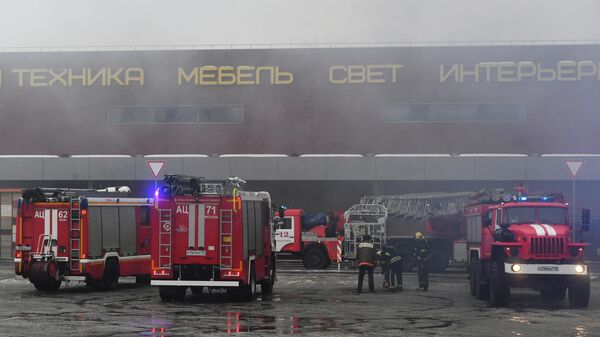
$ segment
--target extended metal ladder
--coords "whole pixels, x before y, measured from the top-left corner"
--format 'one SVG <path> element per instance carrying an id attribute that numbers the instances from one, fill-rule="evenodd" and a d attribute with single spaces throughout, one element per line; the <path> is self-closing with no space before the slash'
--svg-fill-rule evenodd
<path id="1" fill-rule="evenodd" d="M 377 204 L 358 204 L 353 206 L 345 212 L 345 216 L 346 222 L 344 226 L 345 233 L 344 240 L 344 258 L 352 260 L 356 258 L 358 245 L 362 242 L 365 235 L 370 235 L 374 246 L 377 250 L 381 250 L 382 245 L 384 245 L 386 237 L 385 230 L 387 215 L 387 209 L 383 205 Z"/>
<path id="2" fill-rule="evenodd" d="M 398 195 L 376 196 L 366 196 L 361 199 L 361 203 L 368 204 L 381 204 L 387 208 L 390 217 L 409 219 L 420 219 L 435 216 L 442 216 L 461 213 L 465 206 L 469 204 L 475 192 L 464 192 L 452 193 L 436 192 L 434 193 L 426 193 Z"/>
<path id="3" fill-rule="evenodd" d="M 69 233 L 70 241 L 70 267 L 71 271 L 79 271 L 80 267 L 80 244 L 81 240 L 80 236 L 81 232 L 80 230 L 81 206 L 81 197 L 79 198 L 70 198 L 70 235 Z"/>
<path id="4" fill-rule="evenodd" d="M 221 209 L 220 212 L 220 267 L 221 270 L 232 270 L 232 232 L 233 214 L 232 210 L 228 209 Z"/>
<path id="5" fill-rule="evenodd" d="M 171 252 L 172 238 L 171 234 L 172 230 L 172 226 L 171 209 L 159 209 L 159 223 L 160 227 L 159 232 L 159 259 L 158 264 L 160 269 L 171 269 L 171 258 L 172 254 Z"/>

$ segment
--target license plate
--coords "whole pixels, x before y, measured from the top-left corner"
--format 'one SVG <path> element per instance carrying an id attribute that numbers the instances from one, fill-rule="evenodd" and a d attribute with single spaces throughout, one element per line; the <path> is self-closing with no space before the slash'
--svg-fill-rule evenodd
<path id="1" fill-rule="evenodd" d="M 537 269 L 538 271 L 545 272 L 557 272 L 559 271 L 559 267 L 557 266 L 538 266 Z"/>
<path id="2" fill-rule="evenodd" d="M 206 256 L 206 251 L 204 250 L 187 250 L 186 253 L 187 256 Z"/>

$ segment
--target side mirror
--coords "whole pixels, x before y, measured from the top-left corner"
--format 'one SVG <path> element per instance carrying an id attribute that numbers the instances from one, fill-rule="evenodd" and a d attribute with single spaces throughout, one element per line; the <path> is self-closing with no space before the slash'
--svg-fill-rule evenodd
<path id="1" fill-rule="evenodd" d="M 590 209 L 582 209 L 581 218 L 581 223 L 584 225 L 589 225 L 590 223 Z"/>
<path id="2" fill-rule="evenodd" d="M 484 218 L 483 222 L 483 226 L 487 227 L 491 226 L 492 222 L 492 219 L 490 218 Z"/>

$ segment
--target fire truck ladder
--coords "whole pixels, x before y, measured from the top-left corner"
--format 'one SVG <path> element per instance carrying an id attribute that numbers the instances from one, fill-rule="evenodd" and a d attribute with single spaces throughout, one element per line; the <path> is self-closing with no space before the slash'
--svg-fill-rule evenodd
<path id="1" fill-rule="evenodd" d="M 394 217 L 408 219 L 419 219 L 434 216 L 439 216 L 462 213 L 463 208 L 468 205 L 474 193 L 472 192 L 463 192 L 453 193 L 436 192 L 432 193 L 427 193 L 381 196 L 366 196 L 361 199 L 361 203 L 370 204 L 380 204 L 386 207 L 390 217 Z"/>
<path id="2" fill-rule="evenodd" d="M 70 198 L 70 204 L 70 267 L 71 271 L 79 271 L 80 255 L 80 233 L 80 221 L 81 211 L 80 207 L 81 203 L 81 198 Z"/>
<path id="3" fill-rule="evenodd" d="M 374 245 L 377 250 L 381 250 L 382 244 L 385 244 L 385 224 L 387 216 L 387 210 L 383 205 L 377 204 L 358 204 L 353 206 L 345 212 L 346 223 L 344 226 L 345 234 L 344 239 L 345 259 L 356 259 L 357 255 L 357 249 L 362 240 L 365 235 L 370 235 Z"/>
<path id="4" fill-rule="evenodd" d="M 171 252 L 172 238 L 171 234 L 172 230 L 171 213 L 171 209 L 160 209 L 159 212 L 160 225 L 159 234 L 159 269 L 171 269 L 171 258 L 172 254 Z"/>
<path id="5" fill-rule="evenodd" d="M 232 210 L 228 209 L 221 209 L 220 214 L 220 270 L 232 270 L 232 230 L 233 214 Z"/>

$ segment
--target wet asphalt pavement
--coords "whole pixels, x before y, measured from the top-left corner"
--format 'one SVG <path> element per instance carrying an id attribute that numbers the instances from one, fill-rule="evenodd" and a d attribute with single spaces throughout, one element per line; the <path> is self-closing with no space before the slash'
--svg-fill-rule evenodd
<path id="1" fill-rule="evenodd" d="M 551 302 L 542 301 L 536 292 L 525 290 L 514 290 L 510 307 L 495 309 L 469 295 L 466 274 L 457 272 L 431 275 L 431 289 L 427 292 L 415 291 L 416 281 L 414 273 L 405 274 L 405 291 L 391 292 L 381 287 L 382 275 L 376 275 L 376 293 L 355 294 L 356 273 L 331 271 L 311 273 L 300 270 L 281 270 L 273 295 L 264 298 L 259 295 L 256 301 L 247 303 L 231 302 L 225 293 L 217 292 L 192 295 L 189 291 L 185 303 L 164 303 L 159 300 L 157 288 L 147 286 L 135 286 L 133 280 L 121 279 L 119 290 L 112 292 L 96 291 L 79 284 L 72 284 L 54 293 L 38 293 L 27 280 L 15 278 L 10 264 L 0 264 L 0 336 L 185 336 L 242 334 L 247 335 L 284 335 L 293 334 L 323 336 L 357 336 L 361 335 L 390 336 L 600 336 L 600 283 L 595 280 L 592 284 L 592 296 L 589 308 L 576 310 L 568 307 L 567 301 Z"/>

